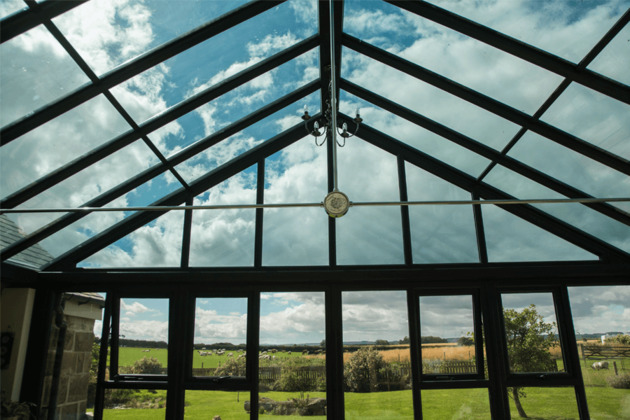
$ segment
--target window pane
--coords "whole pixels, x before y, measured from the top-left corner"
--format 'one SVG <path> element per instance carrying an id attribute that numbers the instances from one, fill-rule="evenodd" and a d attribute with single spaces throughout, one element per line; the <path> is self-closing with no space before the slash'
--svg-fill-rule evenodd
<path id="1" fill-rule="evenodd" d="M 413 419 L 413 406 L 411 388 L 410 352 L 407 338 L 409 334 L 406 298 L 405 291 L 380 291 L 376 292 L 343 292 L 342 299 L 344 356 L 345 419 Z"/>
<path id="2" fill-rule="evenodd" d="M 247 298 L 196 298 L 196 307 L 193 362 L 193 376 L 226 376 L 241 377 L 245 376 L 246 352 Z"/>
<path id="3" fill-rule="evenodd" d="M 259 409 L 262 418 L 272 418 L 276 415 L 294 415 L 323 416 L 318 418 L 324 418 L 326 411 L 326 376 L 324 292 L 304 292 L 302 293 L 261 293 L 260 347 L 259 356 L 259 388 L 260 392 Z"/>
<path id="4" fill-rule="evenodd" d="M 577 340 L 578 354 L 581 360 L 581 368 L 590 416 L 594 419 L 613 419 L 630 418 L 630 412 L 628 404 L 630 393 L 628 387 L 630 383 L 630 336 L 630 286 L 606 286 L 604 287 L 570 287 L 569 292 L 574 325 Z"/>
<path id="5" fill-rule="evenodd" d="M 219 415 L 223 419 L 246 420 L 250 418 L 248 411 L 250 396 L 249 391 L 205 391 L 187 390 L 185 394 L 185 400 L 184 419 L 212 419 Z"/>
<path id="6" fill-rule="evenodd" d="M 441 375 L 462 374 L 477 374 L 474 341 L 474 324 L 472 298 L 469 294 L 463 296 L 426 296 L 420 297 L 420 306 L 422 369 L 422 374 L 437 374 Z"/>
<path id="7" fill-rule="evenodd" d="M 502 294 L 504 322 L 507 342 L 509 365 L 511 373 L 528 372 L 555 372 L 564 371 L 563 359 L 557 332 L 557 319 L 551 293 L 528 293 L 518 294 Z"/>
<path id="8" fill-rule="evenodd" d="M 450 390 L 445 389 L 443 390 L 422 390 L 421 395 L 423 420 L 462 419 L 474 419 L 485 420 L 491 418 L 489 404 L 488 389 L 472 389 Z"/>
<path id="9" fill-rule="evenodd" d="M 119 360 L 119 374 L 166 374 L 168 358 L 168 345 L 169 303 L 168 299 L 149 299 L 123 298 L 120 302 Z"/>
<path id="10" fill-rule="evenodd" d="M 546 388 L 508 388 L 508 393 L 510 397 L 510 411 L 512 419 L 520 419 L 524 417 L 547 419 L 579 419 L 579 415 L 576 402 L 575 393 L 573 388 Z"/>
<path id="11" fill-rule="evenodd" d="M 145 390 L 123 389 L 107 389 L 105 392 L 105 403 L 103 413 L 103 419 L 118 419 L 122 418 L 129 419 L 165 419 L 166 395 L 166 390 Z"/>

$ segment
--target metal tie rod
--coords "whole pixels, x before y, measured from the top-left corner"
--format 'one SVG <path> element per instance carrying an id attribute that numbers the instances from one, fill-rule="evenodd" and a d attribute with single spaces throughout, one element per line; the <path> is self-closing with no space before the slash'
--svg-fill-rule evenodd
<path id="1" fill-rule="evenodd" d="M 109 212 L 132 211 L 163 211 L 190 210 L 223 210 L 269 208 L 290 208 L 323 207 L 323 203 L 288 203 L 266 204 L 248 204 L 214 205 L 168 206 L 109 207 L 50 208 L 24 208 L 0 209 L 0 214 L 25 213 L 50 213 L 73 212 Z M 512 205 L 578 203 L 584 204 L 595 203 L 630 202 L 630 197 L 615 197 L 613 198 L 543 199 L 485 200 L 464 200 L 442 201 L 417 201 L 395 202 L 390 201 L 380 202 L 350 202 L 351 207 L 384 206 L 461 205 Z"/>

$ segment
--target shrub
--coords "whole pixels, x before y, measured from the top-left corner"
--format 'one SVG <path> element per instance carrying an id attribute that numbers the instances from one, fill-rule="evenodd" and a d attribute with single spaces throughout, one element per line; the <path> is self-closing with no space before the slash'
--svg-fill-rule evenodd
<path id="1" fill-rule="evenodd" d="M 125 406 L 131 402 L 134 398 L 137 391 L 129 389 L 112 389 L 105 392 L 104 404 L 105 408 L 113 408 L 119 406 Z"/>
<path id="2" fill-rule="evenodd" d="M 630 389 L 630 374 L 622 374 L 624 375 L 616 376 L 611 376 L 607 378 L 606 379 L 609 385 L 614 388 L 621 389 Z"/>
<path id="3" fill-rule="evenodd" d="M 630 335 L 622 334 L 618 334 L 618 335 L 606 339 L 606 343 L 609 344 L 613 344 L 630 345 Z"/>
<path id="4" fill-rule="evenodd" d="M 157 358 L 151 357 L 145 357 L 136 361 L 132 368 L 132 373 L 137 374 L 158 374 L 162 372 L 162 368 L 161 364 Z"/>
<path id="5" fill-rule="evenodd" d="M 287 358 L 281 365 L 281 373 L 280 377 L 273 385 L 273 390 L 277 391 L 292 392 L 298 392 L 303 393 L 307 391 L 325 391 L 325 377 L 319 377 L 316 375 L 308 375 L 308 370 L 313 366 L 322 364 L 317 362 L 320 359 Z"/>
<path id="6" fill-rule="evenodd" d="M 229 357 L 224 364 L 216 369 L 214 374 L 217 376 L 245 376 L 246 366 L 246 358 L 239 358 Z"/>
<path id="7" fill-rule="evenodd" d="M 370 392 L 378 390 L 378 378 L 381 371 L 386 368 L 387 364 L 380 353 L 372 347 L 361 348 L 352 355 L 344 367 L 344 376 L 347 389 L 354 392 Z"/>

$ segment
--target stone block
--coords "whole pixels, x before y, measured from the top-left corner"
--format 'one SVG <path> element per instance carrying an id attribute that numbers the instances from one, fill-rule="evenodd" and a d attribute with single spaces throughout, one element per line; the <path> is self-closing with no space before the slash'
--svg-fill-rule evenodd
<path id="1" fill-rule="evenodd" d="M 75 369 L 76 365 L 77 353 L 68 351 L 66 351 L 63 356 L 61 370 L 63 372 L 73 372 Z"/>
<path id="2" fill-rule="evenodd" d="M 91 352 L 92 346 L 94 342 L 94 335 L 91 331 L 89 332 L 77 332 L 75 335 L 75 345 L 74 350 L 77 351 L 87 352 Z"/>
<path id="3" fill-rule="evenodd" d="M 69 329 L 70 327 L 73 331 L 84 332 L 91 332 L 93 328 L 94 320 L 88 319 L 72 316 L 66 316 L 65 318 Z"/>
<path id="4" fill-rule="evenodd" d="M 75 334 L 73 330 L 69 329 L 66 330 L 64 345 L 64 351 L 73 350 L 75 345 L 74 343 L 75 341 Z"/>
<path id="5" fill-rule="evenodd" d="M 68 402 L 85 402 L 87 398 L 87 391 L 89 380 L 89 373 L 84 374 L 76 375 L 70 378 L 68 390 Z"/>
<path id="6" fill-rule="evenodd" d="M 78 408 L 78 404 L 74 403 L 66 404 L 58 406 L 57 411 L 60 420 L 70 420 L 70 419 L 74 420 L 79 418 Z"/>

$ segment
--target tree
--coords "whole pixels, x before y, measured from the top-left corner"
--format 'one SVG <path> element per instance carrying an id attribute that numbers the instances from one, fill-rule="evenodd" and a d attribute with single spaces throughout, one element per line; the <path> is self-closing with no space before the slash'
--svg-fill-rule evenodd
<path id="1" fill-rule="evenodd" d="M 398 344 L 409 344 L 410 342 L 410 340 L 408 336 L 406 336 L 401 340 L 399 340 Z"/>
<path id="2" fill-rule="evenodd" d="M 504 319 L 510 368 L 511 372 L 547 372 L 557 370 L 556 363 L 548 350 L 555 345 L 556 338 L 553 332 L 556 323 L 545 323 L 543 317 L 536 311 L 536 306 L 533 304 L 519 312 L 513 309 L 504 309 Z M 521 387 L 512 387 L 510 391 L 520 417 L 527 417 L 519 399 L 527 396 Z"/>
<path id="3" fill-rule="evenodd" d="M 472 337 L 467 336 L 463 336 L 459 338 L 457 342 L 458 346 L 470 346 L 474 345 L 474 341 Z"/>
<path id="4" fill-rule="evenodd" d="M 375 341 L 375 345 L 380 346 L 385 346 L 389 345 L 389 341 L 384 339 L 378 339 Z"/>

